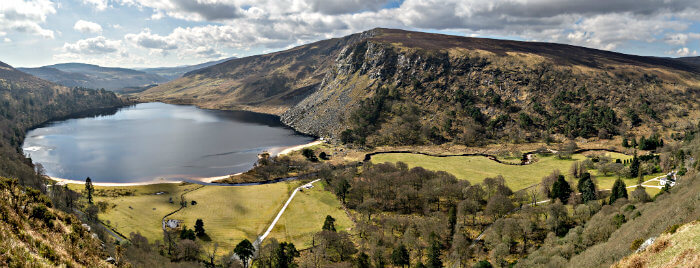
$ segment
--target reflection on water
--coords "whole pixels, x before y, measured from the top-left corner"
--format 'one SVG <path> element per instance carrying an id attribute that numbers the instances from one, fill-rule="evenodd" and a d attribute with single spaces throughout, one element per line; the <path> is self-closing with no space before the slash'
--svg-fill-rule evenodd
<path id="1" fill-rule="evenodd" d="M 311 142 L 311 137 L 301 135 L 282 125 L 277 117 L 249 112 L 204 110 L 192 106 L 157 103 L 145 103 L 100 114 L 89 114 L 90 117 L 74 118 L 50 123 L 29 132 L 23 146 L 25 153 L 30 154 L 33 160 L 42 164 L 50 176 L 68 179 L 83 180 L 89 176 L 96 182 L 138 182 L 162 178 L 174 180 L 218 176 L 245 171 L 252 166 L 259 152 Z"/>

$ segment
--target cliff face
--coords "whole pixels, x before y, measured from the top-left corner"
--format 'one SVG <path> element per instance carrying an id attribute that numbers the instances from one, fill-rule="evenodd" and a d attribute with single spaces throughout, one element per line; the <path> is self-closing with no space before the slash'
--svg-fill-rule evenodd
<path id="1" fill-rule="evenodd" d="M 635 118 L 661 126 L 664 120 L 683 117 L 682 110 L 695 111 L 697 105 L 686 100 L 699 96 L 700 74 L 696 66 L 670 59 L 636 56 L 566 45 L 472 38 L 385 29 L 375 29 L 342 38 L 326 40 L 276 53 L 237 59 L 187 74 L 184 78 L 146 91 L 142 98 L 195 104 L 208 108 L 249 110 L 280 115 L 283 122 L 302 132 L 324 137 L 338 138 L 345 129 L 354 128 L 365 136 L 371 132 L 376 143 L 397 143 L 391 129 L 404 129 L 408 132 L 418 132 L 446 141 L 464 139 L 465 133 L 482 132 L 493 138 L 527 139 L 534 132 L 560 133 L 571 136 L 607 136 L 620 133 L 639 125 Z M 380 89 L 391 93 L 392 98 L 372 100 L 379 103 L 374 115 L 368 117 L 357 111 L 370 107 L 367 103 Z M 589 113 L 590 119 L 576 117 L 573 123 L 570 116 Z M 404 116 L 408 111 L 416 116 L 409 118 Z M 471 129 L 472 124 L 480 127 Z"/>

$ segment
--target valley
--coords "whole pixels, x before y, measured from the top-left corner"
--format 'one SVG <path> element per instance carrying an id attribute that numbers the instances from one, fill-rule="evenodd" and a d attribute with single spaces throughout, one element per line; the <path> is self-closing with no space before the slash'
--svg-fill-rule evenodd
<path id="1" fill-rule="evenodd" d="M 380 28 L 323 40 L 271 53 L 216 61 L 190 66 L 128 70 L 81 64 L 59 64 L 31 70 L 0 64 L 0 153 L 0 185 L 3 240 L 0 247 L 20 258 L 0 258 L 0 265 L 159 267 L 433 267 L 640 267 L 636 264 L 660 265 L 640 244 L 653 236 L 668 242 L 658 255 L 675 263 L 692 263 L 695 249 L 685 250 L 683 259 L 673 259 L 688 246 L 679 235 L 695 239 L 700 163 L 700 68 L 690 59 L 637 56 L 570 45 L 468 37 Z M 128 79 L 118 71 L 135 75 Z"/>

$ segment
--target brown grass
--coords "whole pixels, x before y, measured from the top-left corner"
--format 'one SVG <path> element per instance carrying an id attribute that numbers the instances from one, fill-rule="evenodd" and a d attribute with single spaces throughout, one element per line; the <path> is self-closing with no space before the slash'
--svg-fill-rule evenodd
<path id="1" fill-rule="evenodd" d="M 653 253 L 658 253 L 664 250 L 670 246 L 671 245 L 670 241 L 666 238 L 659 238 L 650 246 L 649 251 Z"/>

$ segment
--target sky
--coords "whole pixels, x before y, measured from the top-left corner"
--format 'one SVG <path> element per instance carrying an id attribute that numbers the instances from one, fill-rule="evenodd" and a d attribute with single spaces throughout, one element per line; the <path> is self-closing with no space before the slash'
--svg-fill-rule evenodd
<path id="1" fill-rule="evenodd" d="M 462 36 L 563 43 L 631 54 L 668 57 L 697 56 L 700 50 L 700 0 L 404 0 L 109 0 L 0 0 L 0 60 L 16 67 L 34 67 L 67 62 L 80 62 L 108 66 L 137 68 L 187 65 L 230 57 L 241 57 L 282 50 L 319 40 L 347 35 L 378 27 L 393 28 L 450 34 Z"/>

